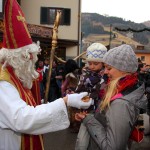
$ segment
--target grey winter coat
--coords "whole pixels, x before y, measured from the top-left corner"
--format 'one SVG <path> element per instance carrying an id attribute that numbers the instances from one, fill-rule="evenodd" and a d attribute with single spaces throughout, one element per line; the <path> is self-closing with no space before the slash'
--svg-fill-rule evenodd
<path id="1" fill-rule="evenodd" d="M 138 88 L 132 92 L 126 95 L 111 102 L 110 107 L 106 110 L 105 114 L 103 113 L 97 113 L 94 118 L 94 116 L 92 116 L 88 115 L 83 121 L 84 125 L 86 126 L 88 131 L 90 135 L 90 139 L 88 147 L 88 150 L 127 150 L 128 148 L 128 143 L 130 134 L 137 117 L 139 113 L 139 108 L 141 108 L 145 109 L 146 107 L 147 100 L 145 94 L 144 95 L 145 91 L 144 85 L 143 85 Z"/>

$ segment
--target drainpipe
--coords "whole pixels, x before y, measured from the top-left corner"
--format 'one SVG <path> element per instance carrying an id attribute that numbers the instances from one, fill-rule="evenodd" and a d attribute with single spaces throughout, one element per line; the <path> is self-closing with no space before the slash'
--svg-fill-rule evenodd
<path id="1" fill-rule="evenodd" d="M 81 24 L 80 26 L 81 20 L 81 0 L 79 0 L 78 3 L 78 45 L 77 52 L 77 56 L 79 56 L 80 52 L 81 38 L 81 33 L 80 28 Z M 79 62 L 80 63 L 79 59 L 78 58 L 77 62 L 80 66 Z"/>

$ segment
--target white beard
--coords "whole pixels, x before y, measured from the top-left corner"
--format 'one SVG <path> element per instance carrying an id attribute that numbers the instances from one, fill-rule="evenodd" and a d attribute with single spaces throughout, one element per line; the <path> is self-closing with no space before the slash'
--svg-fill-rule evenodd
<path id="1" fill-rule="evenodd" d="M 29 60 L 28 62 L 24 62 L 24 66 L 23 64 L 21 68 L 21 66 L 18 68 L 17 68 L 14 70 L 15 74 L 19 79 L 22 83 L 25 88 L 31 89 L 32 87 L 33 80 L 37 79 L 39 75 L 39 74 L 35 69 L 35 64 L 34 60 Z"/>
<path id="2" fill-rule="evenodd" d="M 38 49 L 37 51 L 32 51 L 32 49 L 28 49 L 24 50 L 20 49 L 12 51 L 10 51 L 6 49 L 1 49 L 0 52 L 0 62 L 4 62 L 2 68 L 4 68 L 8 65 L 10 65 L 14 70 L 15 75 L 17 76 L 25 88 L 31 89 L 32 88 L 32 84 L 33 80 L 37 79 L 39 75 L 35 68 L 35 64 L 37 60 Z M 30 54 L 32 54 L 33 58 L 31 60 L 30 58 Z"/>

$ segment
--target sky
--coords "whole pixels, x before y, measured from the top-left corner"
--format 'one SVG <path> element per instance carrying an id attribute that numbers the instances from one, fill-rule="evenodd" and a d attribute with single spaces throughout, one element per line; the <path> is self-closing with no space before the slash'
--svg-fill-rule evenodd
<path id="1" fill-rule="evenodd" d="M 125 19 L 126 21 L 128 20 L 132 21 L 136 23 L 140 23 L 146 21 L 150 21 L 150 0 L 81 0 L 82 4 L 81 5 L 81 11 L 84 12 L 98 13 L 98 14 L 111 16 L 118 17 Z"/>

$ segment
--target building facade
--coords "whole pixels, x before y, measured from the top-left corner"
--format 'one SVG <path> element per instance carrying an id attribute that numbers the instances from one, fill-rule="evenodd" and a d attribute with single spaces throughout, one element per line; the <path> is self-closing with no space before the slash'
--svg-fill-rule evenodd
<path id="1" fill-rule="evenodd" d="M 26 17 L 26 21 L 30 24 L 40 25 L 41 26 L 53 28 L 55 18 L 57 10 L 61 10 L 61 15 L 60 24 L 58 30 L 58 49 L 57 47 L 58 54 L 57 52 L 58 57 L 63 57 L 63 59 L 66 55 L 66 59 L 69 58 L 73 58 L 78 55 L 79 55 L 80 51 L 80 39 L 81 27 L 80 23 L 81 17 L 80 19 L 81 13 L 81 4 L 80 0 L 62 0 L 64 1 L 56 0 L 21 0 L 21 6 L 24 13 Z M 51 43 L 49 39 L 49 43 L 51 46 Z"/>
<path id="2" fill-rule="evenodd" d="M 48 52 L 49 54 L 51 49 L 52 39 L 53 27 L 57 11 L 61 11 L 61 15 L 60 24 L 58 28 L 58 44 L 56 50 L 56 55 L 64 59 L 77 57 L 76 56 L 80 54 L 81 24 L 81 0 L 62 0 L 64 1 L 56 0 L 17 0 L 20 5 L 25 15 L 26 22 L 28 23 L 29 31 L 32 37 L 33 41 L 37 41 L 38 39 L 41 43 L 41 47 L 42 45 L 43 52 L 42 52 L 44 56 L 48 56 Z M 5 0 L 1 0 L 0 9 L 0 18 L 3 19 L 3 11 Z"/>
<path id="3" fill-rule="evenodd" d="M 142 62 L 143 63 L 149 65 L 150 65 L 150 50 L 135 50 L 135 51 L 137 58 L 139 58 Z"/>

